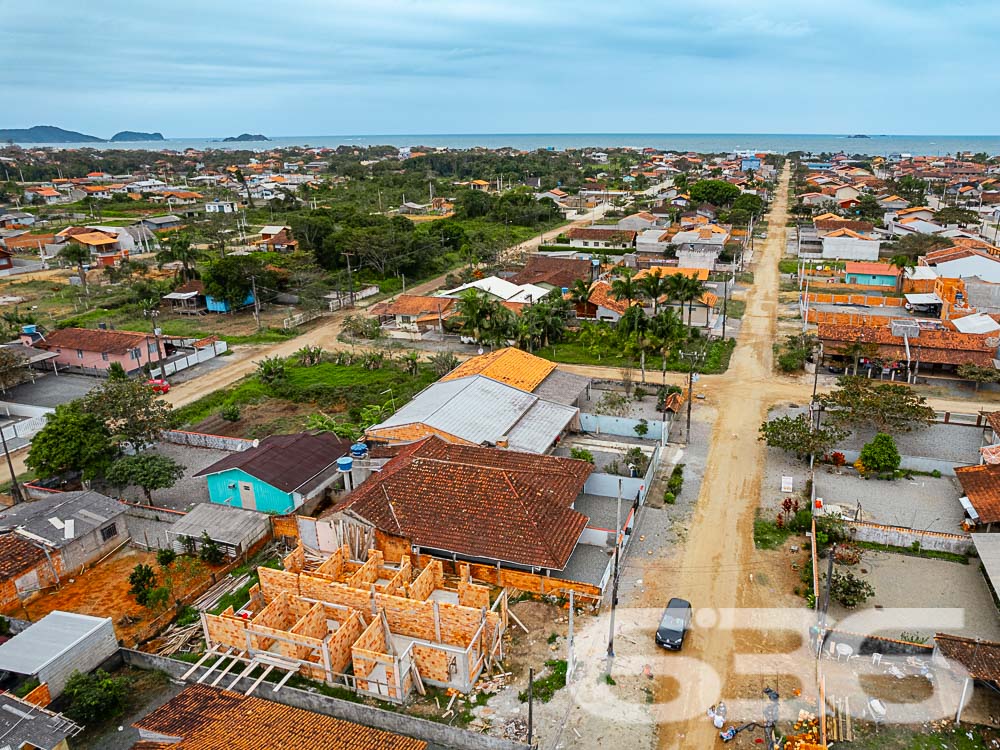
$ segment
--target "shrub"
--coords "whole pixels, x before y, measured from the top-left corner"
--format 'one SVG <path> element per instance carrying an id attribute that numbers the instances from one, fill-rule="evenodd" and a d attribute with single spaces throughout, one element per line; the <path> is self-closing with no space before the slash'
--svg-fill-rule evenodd
<path id="1" fill-rule="evenodd" d="M 161 567 L 169 567 L 175 560 L 177 556 L 173 549 L 167 548 L 159 549 L 156 556 L 157 562 Z"/>
<path id="2" fill-rule="evenodd" d="M 574 459 L 581 460 L 594 464 L 595 460 L 593 453 L 586 449 L 573 447 L 570 452 L 570 457 Z"/>
<path id="3" fill-rule="evenodd" d="M 901 459 L 899 452 L 892 437 L 885 433 L 877 433 L 869 443 L 865 444 L 860 453 L 859 460 L 865 469 L 880 473 L 885 472 L 893 472 L 898 469 Z"/>
<path id="4" fill-rule="evenodd" d="M 856 607 L 874 596 L 874 590 L 870 583 L 850 573 L 842 574 L 834 572 L 830 585 L 830 593 L 833 598 L 845 607 L 850 608 Z"/>
<path id="5" fill-rule="evenodd" d="M 201 539 L 201 545 L 199 555 L 201 560 L 209 564 L 218 565 L 224 560 L 224 551 L 211 539 L 206 530 Z"/>
<path id="6" fill-rule="evenodd" d="M 663 495 L 663 499 L 666 504 L 671 504 L 671 505 L 675 504 L 676 500 L 676 495 L 668 490 L 666 490 Z"/>
<path id="7" fill-rule="evenodd" d="M 935 478 L 940 478 L 942 475 L 940 471 L 936 469 L 935 469 L 931 471 L 931 476 Z"/>
<path id="8" fill-rule="evenodd" d="M 787 525 L 788 529 L 796 533 L 804 533 L 811 530 L 812 517 L 809 509 L 800 509 L 788 518 Z"/>
<path id="9" fill-rule="evenodd" d="M 635 425 L 634 430 L 639 438 L 643 438 L 648 432 L 649 428 L 647 420 L 643 418 Z"/>
<path id="10" fill-rule="evenodd" d="M 140 563 L 134 567 L 128 578 L 130 585 L 129 593 L 135 597 L 137 603 L 145 607 L 148 603 L 150 593 L 154 588 L 156 584 L 156 575 L 152 567 L 148 565 Z"/>
<path id="11" fill-rule="evenodd" d="M 565 660 L 546 660 L 545 665 L 551 670 L 547 675 L 535 681 L 533 687 L 533 698 L 541 703 L 548 703 L 557 691 L 565 687 L 568 664 Z M 518 699 L 522 702 L 528 702 L 528 690 L 526 689 L 518 693 Z"/>
<path id="12" fill-rule="evenodd" d="M 679 495 L 683 486 L 683 471 L 685 464 L 679 464 L 674 467 L 668 480 L 666 489 L 675 495 Z"/>
<path id="13" fill-rule="evenodd" d="M 645 396 L 649 395 L 649 391 L 644 388 L 638 385 L 634 390 L 633 395 L 634 400 L 638 402 L 643 400 Z"/>
<path id="14" fill-rule="evenodd" d="M 239 421 L 241 417 L 241 410 L 239 405 L 235 403 L 230 403 L 223 406 L 219 414 L 222 419 L 226 421 L 233 422 Z"/>
<path id="15" fill-rule="evenodd" d="M 129 683 L 125 677 L 113 677 L 103 670 L 99 670 L 92 674 L 73 673 L 66 684 L 63 695 L 69 704 L 64 713 L 76 722 L 86 725 L 96 723 L 117 717 L 124 712 L 129 695 Z"/>

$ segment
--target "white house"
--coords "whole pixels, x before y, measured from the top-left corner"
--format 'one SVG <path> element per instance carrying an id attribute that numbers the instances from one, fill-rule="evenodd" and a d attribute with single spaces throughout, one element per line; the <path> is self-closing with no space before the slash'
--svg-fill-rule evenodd
<path id="1" fill-rule="evenodd" d="M 464 292 L 474 289 L 505 302 L 514 302 L 531 303 L 539 301 L 551 291 L 543 287 L 531 284 L 518 285 L 495 276 L 490 276 L 441 293 L 437 296 L 454 298 L 461 297 Z"/>
<path id="2" fill-rule="evenodd" d="M 648 212 L 640 212 L 626 217 L 620 220 L 617 224 L 618 229 L 628 230 L 641 231 L 653 228 L 662 225 L 660 218 Z"/>
<path id="3" fill-rule="evenodd" d="M 576 247 L 615 249 L 625 249 L 633 247 L 636 241 L 637 231 L 620 229 L 616 226 L 605 227 L 590 226 L 592 227 L 573 227 L 565 233 L 571 246 Z"/>
<path id="4" fill-rule="evenodd" d="M 822 259 L 833 259 L 873 261 L 878 261 L 880 241 L 865 236 L 846 228 L 841 228 L 827 234 L 822 239 Z"/>
<path id="5" fill-rule="evenodd" d="M 131 182 L 126 185 L 127 192 L 134 193 L 159 192 L 167 187 L 167 183 L 156 179 L 149 179 Z"/>
<path id="6" fill-rule="evenodd" d="M 238 208 L 236 201 L 225 201 L 217 200 L 215 201 L 205 203 L 205 209 L 206 213 L 218 213 L 227 214 L 237 212 Z"/>

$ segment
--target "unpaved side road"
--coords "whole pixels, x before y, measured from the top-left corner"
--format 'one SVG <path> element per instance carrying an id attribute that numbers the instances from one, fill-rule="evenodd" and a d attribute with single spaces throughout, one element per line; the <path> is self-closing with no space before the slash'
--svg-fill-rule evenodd
<path id="1" fill-rule="evenodd" d="M 718 610 L 739 607 L 774 606 L 761 587 L 751 585 L 749 577 L 754 565 L 753 522 L 760 495 L 765 452 L 755 436 L 770 404 L 769 387 L 774 378 L 772 370 L 772 345 L 775 339 L 778 283 L 778 262 L 784 249 L 789 171 L 786 165 L 769 216 L 769 237 L 755 267 L 755 285 L 749 290 L 740 338 L 727 374 L 714 380 L 712 400 L 718 415 L 712 435 L 708 461 L 686 543 L 672 571 L 665 575 L 654 567 L 646 572 L 648 607 L 662 607 L 670 596 L 686 597 L 697 609 L 708 608 Z M 656 703 L 664 708 L 659 713 L 659 747 L 711 747 L 716 743 L 715 730 L 703 715 L 707 706 L 718 698 L 707 695 L 706 666 L 721 681 L 723 696 L 730 695 L 726 679 L 734 672 L 733 655 L 747 644 L 738 644 L 737 630 L 715 627 L 696 628 L 684 652 L 685 662 L 700 661 L 698 668 L 686 669 L 680 660 L 676 673 L 656 675 Z"/>

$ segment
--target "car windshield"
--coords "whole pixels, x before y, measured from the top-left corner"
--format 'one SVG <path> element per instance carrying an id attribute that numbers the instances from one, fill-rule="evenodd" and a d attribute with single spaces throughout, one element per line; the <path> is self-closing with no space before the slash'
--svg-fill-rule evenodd
<path id="1" fill-rule="evenodd" d="M 662 619 L 660 625 L 660 630 L 665 630 L 680 631 L 684 629 L 685 622 L 682 618 L 669 615 L 665 615 Z"/>

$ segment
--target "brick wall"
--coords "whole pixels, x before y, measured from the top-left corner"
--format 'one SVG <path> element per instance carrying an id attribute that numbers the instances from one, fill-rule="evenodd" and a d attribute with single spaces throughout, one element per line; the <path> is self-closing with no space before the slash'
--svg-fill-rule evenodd
<path id="1" fill-rule="evenodd" d="M 458 586 L 458 596 L 460 605 L 478 609 L 490 607 L 490 592 L 488 588 L 460 579 Z"/>
<path id="2" fill-rule="evenodd" d="M 400 561 L 403 556 L 411 554 L 411 546 L 408 540 L 402 537 L 387 534 L 375 529 L 375 547 L 380 550 L 384 554 L 386 561 L 396 563 Z"/>
<path id="3" fill-rule="evenodd" d="M 376 550 L 370 551 L 368 560 L 355 572 L 346 581 L 347 585 L 356 588 L 367 588 L 379 578 L 380 569 L 384 564 L 384 559 L 382 553 Z"/>
<path id="4" fill-rule="evenodd" d="M 359 615 L 352 611 L 340 620 L 340 626 L 329 639 L 328 644 L 331 666 L 333 672 L 345 673 L 352 660 L 352 647 L 361 636 L 364 629 Z"/>
<path id="5" fill-rule="evenodd" d="M 303 545 L 299 545 L 283 558 L 283 568 L 287 571 L 296 573 L 301 572 L 305 566 L 305 555 Z"/>
<path id="6" fill-rule="evenodd" d="M 261 590 L 264 600 L 270 602 L 284 591 L 297 596 L 300 592 L 300 576 L 296 574 L 264 567 L 259 567 L 258 571 Z"/>
<path id="7" fill-rule="evenodd" d="M 430 559 L 418 576 L 413 581 L 409 587 L 409 596 L 414 599 L 421 600 L 426 600 L 431 594 L 434 589 L 441 587 L 443 580 L 442 564 L 440 560 Z"/>
<path id="8" fill-rule="evenodd" d="M 203 613 L 202 617 L 207 631 L 207 637 L 210 645 L 220 645 L 245 650 L 246 646 L 246 629 L 248 621 L 242 618 L 233 617 L 233 607 L 229 607 L 219 615 Z"/>
<path id="9" fill-rule="evenodd" d="M 272 533 L 275 538 L 291 538 L 298 539 L 299 537 L 297 518 L 293 513 L 288 515 L 271 517 Z"/>
<path id="10" fill-rule="evenodd" d="M 336 551 L 316 569 L 315 573 L 328 577 L 333 580 L 339 581 L 343 577 L 345 564 L 349 559 L 349 551 L 347 547 L 343 546 Z"/>
<path id="11" fill-rule="evenodd" d="M 47 683 L 42 683 L 22 698 L 26 702 L 43 708 L 49 705 L 52 701 L 48 685 Z"/>

